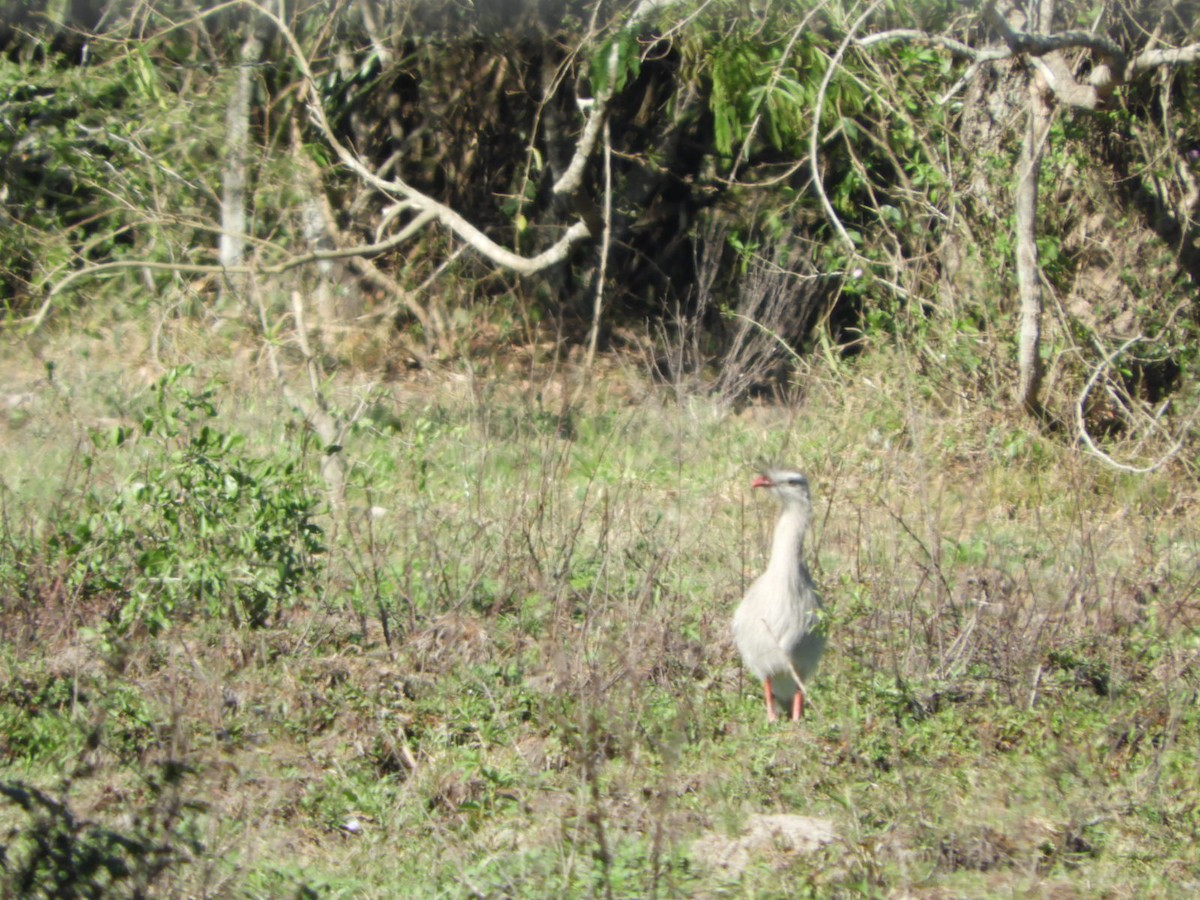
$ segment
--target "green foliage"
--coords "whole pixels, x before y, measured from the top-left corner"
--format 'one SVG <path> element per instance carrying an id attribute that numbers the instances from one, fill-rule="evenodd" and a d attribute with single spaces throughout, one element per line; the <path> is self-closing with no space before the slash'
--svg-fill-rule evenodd
<path id="1" fill-rule="evenodd" d="M 134 45 L 130 51 L 87 67 L 21 65 L 0 54 L 0 138 L 0 184 L 8 216 L 0 235 L 0 266 L 3 301 L 10 311 L 25 312 L 25 305 L 84 259 L 103 262 L 134 256 L 150 260 L 179 260 L 208 245 L 187 222 L 190 212 L 210 205 L 197 183 L 210 180 L 218 158 L 206 140 L 214 134 L 204 116 L 212 97 L 181 99 L 145 47 Z M 185 125 L 190 136 L 186 148 L 179 148 L 178 135 Z M 155 214 L 169 206 L 177 215 Z"/>
<path id="2" fill-rule="evenodd" d="M 190 369 L 173 370 L 155 385 L 153 407 L 142 420 L 142 434 L 147 446 L 140 479 L 112 496 L 95 490 L 89 492 L 78 520 L 59 534 L 59 547 L 73 563 L 71 581 L 89 593 L 113 594 L 123 599 L 114 623 L 119 633 L 139 624 L 154 633 L 196 613 L 257 627 L 268 623 L 307 590 L 320 570 L 321 532 L 314 519 L 318 501 L 302 458 L 261 458 L 246 452 L 242 436 L 219 430 L 212 386 L 197 392 L 187 386 Z M 93 437 L 98 449 L 125 455 L 141 445 L 122 427 L 113 433 Z"/>
<path id="3" fill-rule="evenodd" d="M 81 743 L 79 729 L 70 722 L 67 713 L 75 697 L 75 686 L 67 679 L 54 677 L 38 679 L 28 678 L 12 679 L 0 689 L 0 732 L 4 736 L 0 748 L 3 759 L 11 761 L 24 760 L 63 759 L 79 749 Z"/>
<path id="4" fill-rule="evenodd" d="M 590 85 L 594 97 L 610 92 L 618 95 L 633 80 L 637 78 L 641 67 L 641 56 L 642 50 L 637 34 L 627 29 L 622 29 L 601 44 L 592 57 L 589 65 Z"/>
<path id="5" fill-rule="evenodd" d="M 791 54 L 785 59 L 779 41 L 763 42 L 761 36 L 735 32 L 702 49 L 705 73 L 710 81 L 709 106 L 713 121 L 713 144 L 718 154 L 729 158 L 750 137 L 752 128 L 772 149 L 801 157 L 805 155 L 818 89 L 827 67 L 826 57 L 816 38 L 809 34 L 801 35 L 794 43 Z M 848 79 L 834 78 L 828 93 L 831 109 L 853 114 L 861 105 L 861 93 Z"/>

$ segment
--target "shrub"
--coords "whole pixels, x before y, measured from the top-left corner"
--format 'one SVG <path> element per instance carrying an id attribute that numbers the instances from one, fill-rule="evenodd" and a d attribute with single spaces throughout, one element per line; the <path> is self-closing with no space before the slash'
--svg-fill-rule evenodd
<path id="1" fill-rule="evenodd" d="M 83 514 L 73 526 L 60 530 L 59 548 L 72 560 L 74 586 L 87 593 L 110 592 L 121 598 L 114 622 L 120 632 L 140 624 L 154 633 L 197 613 L 255 627 L 265 625 L 302 594 L 318 574 L 323 551 L 321 530 L 314 520 L 319 500 L 302 455 L 298 459 L 286 446 L 274 457 L 258 457 L 247 449 L 243 437 L 217 428 L 212 386 L 197 392 L 186 386 L 187 367 L 170 372 L 155 386 L 155 403 L 141 423 L 141 434 L 150 447 L 140 479 L 111 495 L 93 488 L 86 494 Z M 96 435 L 93 442 L 102 450 L 107 442 L 116 453 L 131 453 L 141 444 L 128 429 L 118 428 L 106 440 Z"/>

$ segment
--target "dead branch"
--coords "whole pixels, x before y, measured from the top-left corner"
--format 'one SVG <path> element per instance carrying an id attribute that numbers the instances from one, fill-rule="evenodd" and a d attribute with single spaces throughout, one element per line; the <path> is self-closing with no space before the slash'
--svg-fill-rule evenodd
<path id="1" fill-rule="evenodd" d="M 1135 57 L 1130 65 L 1129 77 L 1146 70 L 1165 66 L 1170 67 L 1189 65 L 1200 62 L 1200 43 L 1194 43 L 1181 48 L 1148 50 Z"/>
<path id="2" fill-rule="evenodd" d="M 305 97 L 313 123 L 342 163 L 368 185 L 388 195 L 403 199 L 411 209 L 430 215 L 491 262 L 522 275 L 531 275 L 564 261 L 575 244 L 590 236 L 590 229 L 582 220 L 572 224 L 550 248 L 532 257 L 524 257 L 498 244 L 448 206 L 421 192 L 398 177 L 383 178 L 369 168 L 362 160 L 340 141 L 329 123 L 310 64 L 297 38 L 280 16 L 254 0 L 240 0 L 244 5 L 254 10 L 274 24 L 290 49 L 306 85 Z M 665 0 L 644 0 L 643 7 L 655 8 Z"/>
<path id="3" fill-rule="evenodd" d="M 1127 340 L 1098 363 L 1080 393 L 1075 405 L 1076 428 L 1080 439 L 1088 451 L 1106 465 L 1119 471 L 1137 474 L 1145 474 L 1155 471 L 1177 456 L 1183 444 L 1188 427 L 1184 427 L 1170 448 L 1151 464 L 1144 466 L 1135 466 L 1118 461 L 1098 447 L 1092 438 L 1087 428 L 1084 412 L 1088 397 L 1100 378 L 1119 356 L 1134 344 L 1144 340 L 1143 335 L 1137 335 Z"/>
<path id="4" fill-rule="evenodd" d="M 991 0 L 983 7 L 982 16 L 1000 33 L 1004 46 L 977 48 L 945 35 L 933 34 L 915 29 L 894 29 L 856 39 L 855 44 L 863 49 L 879 44 L 902 41 L 926 44 L 943 49 L 956 56 L 970 60 L 971 64 L 958 83 L 938 101 L 942 104 L 970 81 L 982 64 L 1021 55 L 1026 56 L 1045 78 L 1049 88 L 1061 102 L 1073 107 L 1095 109 L 1119 86 L 1132 80 L 1146 71 L 1161 67 L 1177 67 L 1200 63 L 1200 42 L 1181 47 L 1146 50 L 1130 59 L 1126 51 L 1107 35 L 1081 30 L 1073 30 L 1044 34 L 1016 28 L 1007 17 L 1013 6 L 1005 0 Z M 1077 48 L 1087 49 L 1098 58 L 1084 83 L 1076 80 L 1061 51 Z"/>
<path id="5" fill-rule="evenodd" d="M 854 43 L 861 48 L 867 48 L 876 44 L 900 41 L 926 44 L 944 49 L 956 56 L 964 57 L 976 62 L 1005 58 L 1012 55 L 1013 51 L 1008 48 L 995 47 L 979 49 L 944 35 L 933 34 L 915 29 L 893 29 L 856 39 Z"/>
<path id="6" fill-rule="evenodd" d="M 1108 36 L 1087 31 L 1075 30 L 1045 34 L 1035 33 L 1017 29 L 1010 22 L 1006 14 L 1010 7 L 1008 3 L 1004 2 L 1004 10 L 1000 9 L 998 0 L 989 0 L 982 12 L 989 23 L 998 30 L 1012 53 L 1033 56 L 1042 56 L 1066 49 L 1083 47 L 1108 60 L 1119 72 L 1124 70 L 1127 58 L 1122 48 Z"/>
<path id="7" fill-rule="evenodd" d="M 857 247 L 842 224 L 824 190 L 819 160 L 819 143 L 821 114 L 829 85 L 847 49 L 854 40 L 854 35 L 862 25 L 881 5 L 882 0 L 876 0 L 850 26 L 845 37 L 828 64 L 813 105 L 813 123 L 810 135 L 810 163 L 812 175 L 812 182 L 826 216 L 847 248 L 852 258 L 858 255 Z"/>
<path id="8" fill-rule="evenodd" d="M 1181 66 L 1200 62 L 1200 42 L 1180 48 L 1145 50 L 1130 60 L 1127 53 L 1107 35 L 1075 30 L 1044 34 L 1017 29 L 1010 22 L 1007 14 L 1013 7 L 1006 1 L 991 0 L 984 6 L 983 15 L 999 33 L 1012 53 L 1028 56 L 1046 79 L 1049 87 L 1060 102 L 1073 107 L 1094 109 L 1101 105 L 1116 88 L 1148 70 L 1164 66 Z M 1098 58 L 1085 83 L 1079 83 L 1061 52 L 1073 48 L 1088 49 Z"/>
<path id="9" fill-rule="evenodd" d="M 586 163 L 590 159 L 602 132 L 602 126 L 607 119 L 609 108 L 615 92 L 619 59 L 619 43 L 614 39 L 606 62 L 607 76 L 603 88 L 592 101 L 585 114 L 585 123 L 570 163 L 552 188 L 554 194 L 562 196 L 572 196 L 580 190 Z M 641 0 L 623 27 L 626 32 L 633 32 L 651 15 L 657 11 L 675 4 L 679 0 Z"/>
<path id="10" fill-rule="evenodd" d="M 18 321 L 35 330 L 42 324 L 55 298 L 77 281 L 124 269 L 136 269 L 198 275 L 278 275 L 295 268 L 317 262 L 351 258 L 369 258 L 380 255 L 407 241 L 434 218 L 434 213 L 422 212 L 415 217 L 399 232 L 386 240 L 376 243 L 329 250 L 319 250 L 292 256 L 281 262 L 265 266 L 173 263 L 133 260 L 120 260 L 100 263 L 74 271 L 52 286 L 44 302 L 37 312 Z"/>

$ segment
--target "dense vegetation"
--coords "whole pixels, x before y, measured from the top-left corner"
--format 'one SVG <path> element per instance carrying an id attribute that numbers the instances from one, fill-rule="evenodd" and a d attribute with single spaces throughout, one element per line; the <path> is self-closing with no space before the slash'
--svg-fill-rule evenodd
<path id="1" fill-rule="evenodd" d="M 1196 458 L 1198 26 L 1188 3 L 768 3 L 708 2 L 422 3 L 0 3 L 0 298 L 0 893 L 24 896 L 530 896 L 1192 894 L 1199 883 Z M 803 465 L 817 490 L 818 522 L 808 551 L 830 610 L 830 651 L 802 726 L 768 727 L 728 639 L 731 608 L 762 560 L 773 511 L 744 488 L 760 459 Z M 803 851 L 778 833 L 756 844 L 752 826 L 764 812 L 821 818 L 833 842 Z"/>
<path id="2" fill-rule="evenodd" d="M 81 5 L 10 16 L 2 33 L 6 228 L 1 250 L 10 320 L 36 322 L 79 305 L 135 316 L 241 315 L 269 335 L 287 313 L 290 290 L 314 296 L 310 322 L 328 338 L 357 323 L 334 355 L 428 359 L 478 350 L 481 322 L 504 323 L 501 341 L 527 342 L 543 332 L 575 340 L 590 327 L 612 348 L 635 346 L 670 358 L 673 375 L 698 375 L 719 362 L 719 387 L 734 400 L 786 377 L 787 353 L 773 335 L 802 350 L 817 335 L 841 355 L 900 336 L 969 335 L 955 379 L 991 394 L 1015 380 L 1013 349 L 1026 290 L 1047 286 L 1039 354 L 1047 376 L 1049 418 L 1067 420 L 1073 395 L 1098 364 L 1122 401 L 1086 411 L 1100 429 L 1136 427 L 1138 401 L 1156 402 L 1192 383 L 1190 292 L 1195 272 L 1193 158 L 1200 143 L 1189 54 L 1195 24 L 1175 6 L 1088 8 L 1061 5 L 1044 32 L 1067 39 L 1085 25 L 1112 48 L 1067 45 L 1075 70 L 1054 54 L 994 56 L 999 43 L 984 12 L 926 3 L 914 37 L 910 5 L 873 4 L 865 17 L 833 4 L 767 4 L 752 14 L 736 3 L 578 4 L 473 8 L 406 2 L 287 8 L 285 20 L 247 1 L 205 9 L 186 3 Z M 1041 98 L 1036 221 L 1030 221 L 1038 283 L 1020 284 L 1020 222 L 1013 223 L 1031 93 Z M 1128 58 L 1123 84 L 1106 92 L 1090 87 L 1118 49 Z M 565 241 L 560 263 L 526 271 L 515 265 Z M 607 112 L 602 139 L 590 125 L 583 99 Z M 1039 32 L 1036 7 L 1006 14 Z M 1086 97 L 1050 92 L 1066 77 Z M 304 253 L 346 251 L 315 266 Z M 420 218 L 432 202 L 441 226 Z"/>

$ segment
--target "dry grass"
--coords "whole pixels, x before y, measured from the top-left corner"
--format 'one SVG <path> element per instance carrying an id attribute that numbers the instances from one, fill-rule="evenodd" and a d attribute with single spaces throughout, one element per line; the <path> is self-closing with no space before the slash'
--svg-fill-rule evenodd
<path id="1" fill-rule="evenodd" d="M 1116 475 L 1019 419 L 963 397 L 883 352 L 851 367 L 804 372 L 795 403 L 734 411 L 649 386 L 633 373 L 610 367 L 573 416 L 573 437 L 564 437 L 557 402 L 475 373 L 378 388 L 373 409 L 346 440 L 352 494 L 345 519 L 325 522 L 330 550 L 323 580 L 275 624 L 255 631 L 194 617 L 159 635 L 105 640 L 102 601 L 57 589 L 52 569 L 27 572 L 27 594 L 3 596 L 2 781 L 34 784 L 66 803 L 77 820 L 167 845 L 174 856 L 152 885 L 158 895 L 473 896 L 938 896 L 1171 894 L 1200 882 L 1197 745 L 1195 485 L 1183 469 L 1137 478 Z M 728 616 L 762 561 L 774 510 L 747 490 L 754 461 L 765 458 L 803 465 L 814 483 L 818 514 L 810 554 L 832 616 L 830 649 L 803 726 L 768 727 L 728 640 Z M 114 365 L 107 389 L 64 366 L 50 386 L 30 359 L 11 358 L 3 389 L 32 395 L 0 424 L 7 550 L 34 545 L 51 517 L 71 517 L 74 449 L 89 424 L 138 409 L 141 381 Z M 754 814 L 796 813 L 829 819 L 838 839 L 805 857 L 777 845 L 734 874 L 704 865 L 692 845 L 705 834 L 736 836 Z M 230 371 L 221 416 L 265 453 L 287 453 L 297 437 L 278 420 L 277 404 L 243 372 Z M 89 481 L 120 484 L 119 460 L 96 453 Z M 9 804 L 2 823 L 31 833 L 30 818 Z"/>

